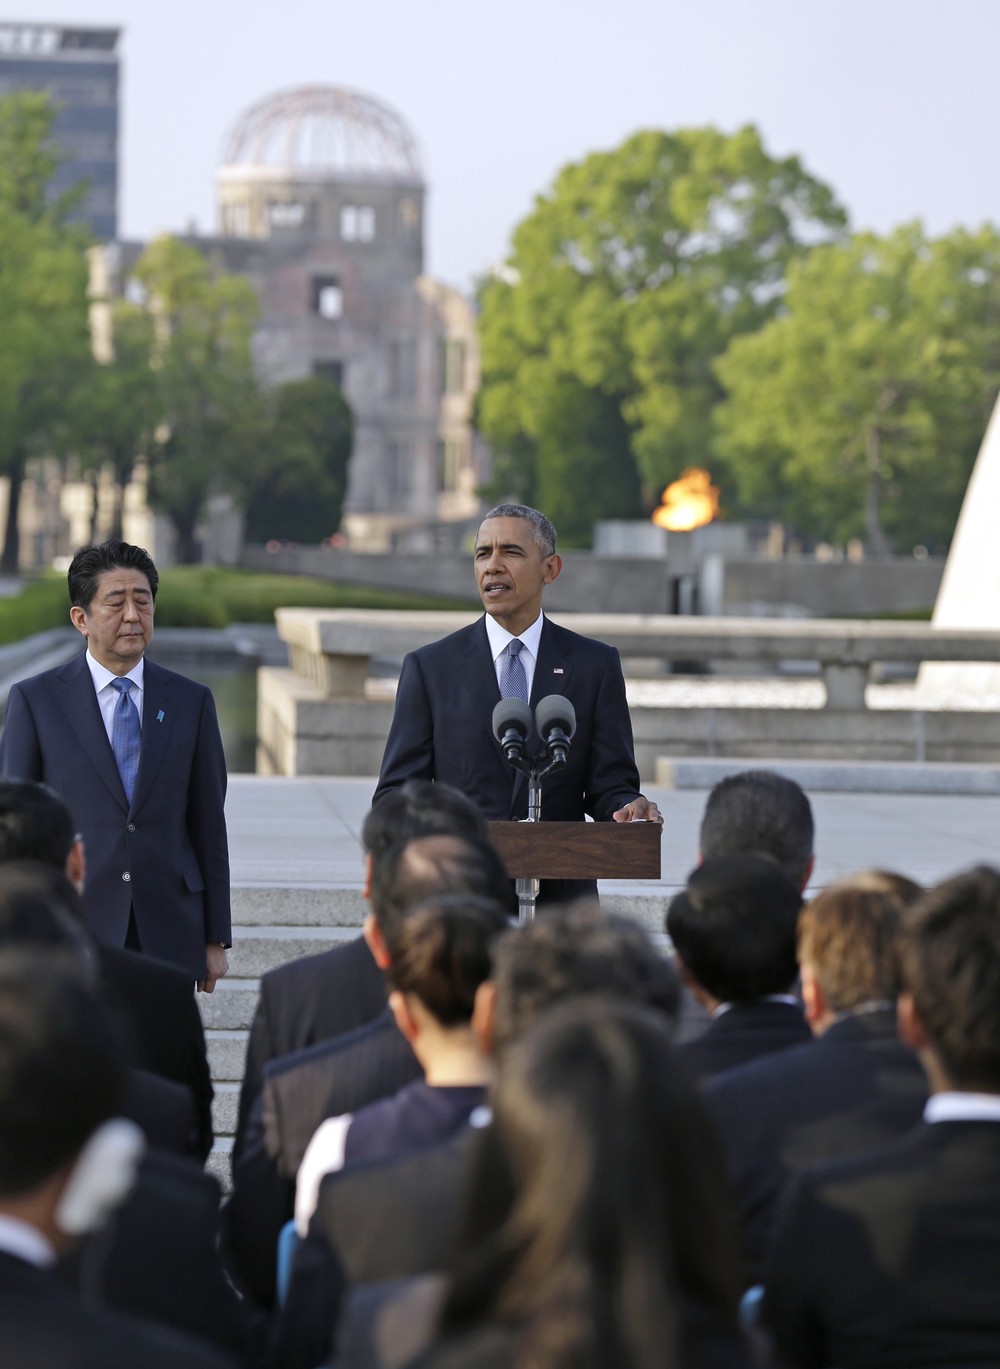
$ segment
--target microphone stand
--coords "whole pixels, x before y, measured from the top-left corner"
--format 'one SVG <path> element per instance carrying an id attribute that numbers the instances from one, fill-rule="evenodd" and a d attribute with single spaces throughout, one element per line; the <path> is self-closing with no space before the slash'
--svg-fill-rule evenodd
<path id="1" fill-rule="evenodd" d="M 554 756 L 508 756 L 509 763 L 528 777 L 528 813 L 525 822 L 541 822 L 542 779 L 553 770 L 566 765 L 565 751 Z M 518 877 L 515 882 L 518 905 L 519 924 L 523 925 L 534 920 L 540 885 L 539 877 Z"/>

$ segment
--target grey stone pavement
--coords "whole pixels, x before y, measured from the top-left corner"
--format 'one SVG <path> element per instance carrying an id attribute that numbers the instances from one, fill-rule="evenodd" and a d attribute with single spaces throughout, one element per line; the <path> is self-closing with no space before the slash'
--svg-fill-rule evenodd
<path id="1" fill-rule="evenodd" d="M 227 806 L 234 885 L 244 888 L 359 889 L 361 881 L 360 829 L 376 782 L 373 778 L 274 778 L 240 775 L 231 777 Z M 814 792 L 810 794 L 816 823 L 817 864 L 812 888 L 819 888 L 838 876 L 872 866 L 892 869 L 927 884 L 979 862 L 1000 864 L 1000 796 L 992 794 L 942 793 Z M 601 893 L 610 897 L 664 897 L 683 885 L 696 860 L 698 828 L 710 782 L 703 788 L 645 788 L 665 814 L 661 882 L 604 882 Z"/>

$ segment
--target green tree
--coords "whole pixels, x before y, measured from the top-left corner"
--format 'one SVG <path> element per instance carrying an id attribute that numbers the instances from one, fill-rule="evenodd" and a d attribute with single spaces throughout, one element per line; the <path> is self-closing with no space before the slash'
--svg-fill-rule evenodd
<path id="1" fill-rule="evenodd" d="M 885 238 L 863 233 L 847 243 L 822 247 L 791 270 L 782 315 L 756 334 L 735 340 L 716 368 L 729 397 L 717 412 L 719 446 L 744 508 L 787 520 L 812 537 L 841 542 L 862 535 L 870 554 L 883 555 L 893 546 L 949 541 L 986 418 L 997 393 L 1000 307 L 1000 238 L 992 228 L 928 241 L 918 225 L 910 225 Z"/>
<path id="2" fill-rule="evenodd" d="M 46 95 L 22 91 L 0 100 L 0 472 L 9 482 L 7 519 L 0 570 L 15 574 L 19 561 L 18 518 L 21 488 L 28 460 L 49 451 L 65 437 L 68 395 L 89 357 L 86 238 L 81 229 L 67 225 L 66 218 L 74 203 L 72 196 L 48 203 L 46 190 L 59 157 L 51 142 L 53 110 Z"/>
<path id="3" fill-rule="evenodd" d="M 260 446 L 247 503 L 246 534 L 249 541 L 263 542 L 273 537 L 307 543 L 320 541 L 338 530 L 347 486 L 347 473 L 353 439 L 352 414 L 338 386 L 326 379 L 316 377 L 279 386 L 270 397 L 273 408 L 270 426 Z"/>
<path id="4" fill-rule="evenodd" d="M 227 273 L 191 246 L 168 237 L 153 242 L 136 265 L 135 278 L 148 291 L 148 307 L 157 329 L 154 363 L 159 383 L 162 420 L 150 453 L 149 499 L 170 518 L 176 534 L 178 559 L 188 564 L 197 558 L 195 530 L 210 493 L 240 485 L 245 464 L 253 459 L 261 402 L 253 371 L 251 341 L 258 312 L 258 301 L 250 282 Z"/>
<path id="5" fill-rule="evenodd" d="M 804 171 L 797 158 L 770 158 L 753 127 L 729 136 L 707 129 L 637 133 L 618 148 L 565 167 L 515 231 L 509 261 L 481 290 L 482 390 L 478 411 L 479 426 L 498 454 L 493 493 L 548 494 L 547 511 L 571 529 L 570 541 L 585 541 L 593 518 L 636 514 L 654 505 L 662 487 L 688 466 L 705 463 L 712 448 L 711 413 L 724 394 L 712 365 L 734 337 L 761 327 L 777 310 L 788 264 L 813 244 L 839 235 L 846 219 L 829 189 Z"/>
<path id="6" fill-rule="evenodd" d="M 128 300 L 116 300 L 111 307 L 112 356 L 102 364 L 95 359 L 71 400 L 71 424 L 76 444 L 92 482 L 96 520 L 98 482 L 102 469 L 110 469 L 115 486 L 110 535 L 117 540 L 122 538 L 124 488 L 131 481 L 137 457 L 150 451 L 161 413 L 158 377 L 153 365 L 156 340 L 153 318 L 144 308 Z"/>

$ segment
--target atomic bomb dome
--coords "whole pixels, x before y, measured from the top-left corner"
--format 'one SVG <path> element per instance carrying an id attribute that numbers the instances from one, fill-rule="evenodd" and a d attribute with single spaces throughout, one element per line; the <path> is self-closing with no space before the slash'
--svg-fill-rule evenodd
<path id="1" fill-rule="evenodd" d="M 229 135 L 222 160 L 229 167 L 267 167 L 334 178 L 372 178 L 422 183 L 423 177 L 416 140 L 402 116 L 372 96 L 343 87 L 311 85 L 281 91 L 259 100 L 242 114 Z"/>

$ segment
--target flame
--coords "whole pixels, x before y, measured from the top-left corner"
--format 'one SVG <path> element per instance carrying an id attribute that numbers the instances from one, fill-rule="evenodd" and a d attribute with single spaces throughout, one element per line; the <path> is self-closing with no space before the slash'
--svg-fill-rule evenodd
<path id="1" fill-rule="evenodd" d="M 656 525 L 671 531 L 688 531 L 710 523 L 719 512 L 720 490 L 712 485 L 710 472 L 696 468 L 691 468 L 683 472 L 679 479 L 667 486 L 662 495 L 661 506 L 654 511 L 651 519 Z"/>

